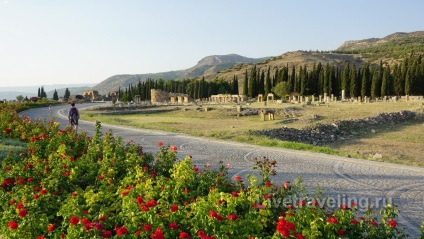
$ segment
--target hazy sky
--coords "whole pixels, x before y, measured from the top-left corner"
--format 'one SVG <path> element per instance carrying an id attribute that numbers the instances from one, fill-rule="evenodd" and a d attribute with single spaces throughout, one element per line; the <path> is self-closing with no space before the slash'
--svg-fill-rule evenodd
<path id="1" fill-rule="evenodd" d="M 342 0 L 324 1 L 310 0 L 305 1 L 281 0 L 204 0 L 68 0 L 0 0 L 0 87 L 33 85 L 38 86 L 62 83 L 98 83 L 113 75 L 122 74 L 152 73 L 184 69 L 194 66 L 200 60 L 207 55 L 236 54 L 251 57 L 277 56 L 289 51 L 302 50 L 334 50 L 346 40 L 358 40 L 376 37 L 382 37 L 397 32 L 408 32 L 424 30 L 424 1 L 420 0 L 407 1 L 391 0 L 379 1 L 362 0 L 348 1 Z"/>

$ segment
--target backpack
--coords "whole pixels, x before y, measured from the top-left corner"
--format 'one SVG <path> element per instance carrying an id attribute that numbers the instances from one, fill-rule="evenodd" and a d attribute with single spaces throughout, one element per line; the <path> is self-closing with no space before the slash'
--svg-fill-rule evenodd
<path id="1" fill-rule="evenodd" d="M 78 119 L 78 112 L 76 108 L 74 107 L 73 106 L 70 110 L 71 119 L 76 120 Z"/>

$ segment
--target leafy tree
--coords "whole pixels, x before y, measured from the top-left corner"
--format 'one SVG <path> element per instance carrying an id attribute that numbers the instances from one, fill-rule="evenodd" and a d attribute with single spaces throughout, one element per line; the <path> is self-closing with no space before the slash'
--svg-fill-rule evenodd
<path id="1" fill-rule="evenodd" d="M 58 94 L 56 90 L 55 88 L 52 99 L 57 101 L 58 100 L 59 100 Z"/>
<path id="2" fill-rule="evenodd" d="M 283 82 L 279 82 L 276 86 L 272 88 L 272 92 L 278 97 L 284 99 L 286 95 L 288 95 L 290 92 L 290 86 L 288 82 L 281 81 Z"/>
<path id="3" fill-rule="evenodd" d="M 25 98 L 21 95 L 17 95 L 19 96 L 16 96 L 16 98 L 18 102 L 23 102 L 21 101 Z"/>

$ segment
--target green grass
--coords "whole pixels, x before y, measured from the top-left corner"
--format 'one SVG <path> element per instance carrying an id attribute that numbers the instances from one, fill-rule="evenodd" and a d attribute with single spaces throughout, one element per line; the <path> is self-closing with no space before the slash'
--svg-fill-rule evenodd
<path id="1" fill-rule="evenodd" d="M 19 152 L 26 151 L 26 143 L 25 143 L 18 141 L 0 137 L 0 161 L 2 161 L 10 152 L 14 152 L 18 153 Z"/>
<path id="2" fill-rule="evenodd" d="M 377 133 L 361 135 L 358 139 L 337 142 L 324 146 L 318 146 L 294 142 L 290 142 L 273 139 L 262 136 L 250 134 L 249 130 L 259 130 L 286 127 L 297 128 L 304 128 L 318 123 L 325 124 L 340 120 L 361 119 L 367 117 L 373 117 L 380 113 L 422 109 L 422 102 L 400 102 L 381 102 L 368 104 L 346 103 L 330 103 L 330 105 L 312 106 L 288 104 L 268 104 L 266 108 L 273 108 L 278 111 L 288 107 L 296 110 L 296 116 L 276 114 L 274 121 L 260 121 L 258 115 L 237 117 L 237 113 L 234 105 L 210 105 L 211 110 L 206 112 L 197 110 L 198 106 L 183 106 L 177 109 L 173 106 L 152 109 L 148 114 L 143 108 L 144 113 L 121 115 L 109 115 L 103 111 L 81 111 L 82 119 L 99 120 L 104 123 L 131 126 L 138 128 L 149 129 L 188 134 L 196 136 L 209 137 L 264 146 L 284 148 L 357 158 L 383 161 L 416 166 L 424 166 L 424 149 L 423 118 L 419 118 L 414 121 L 397 125 L 395 128 L 382 129 L 378 128 Z M 265 108 L 262 104 L 254 103 L 248 106 L 243 104 L 243 108 Z M 383 159 L 375 159 L 371 156 L 377 153 L 384 155 Z M 312 119 L 312 115 L 317 115 L 318 119 Z"/>

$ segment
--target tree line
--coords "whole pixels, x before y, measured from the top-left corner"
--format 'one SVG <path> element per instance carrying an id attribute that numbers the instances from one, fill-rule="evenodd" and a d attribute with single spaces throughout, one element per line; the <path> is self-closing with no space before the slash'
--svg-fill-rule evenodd
<path id="1" fill-rule="evenodd" d="M 305 66 L 288 66 L 269 68 L 259 68 L 255 64 L 250 70 L 246 70 L 239 90 L 239 79 L 234 75 L 230 81 L 218 78 L 208 82 L 203 77 L 199 79 L 171 80 L 165 81 L 161 79 L 157 80 L 149 79 L 143 82 L 139 81 L 136 85 L 130 85 L 124 89 L 119 88 L 119 98 L 123 101 L 132 101 L 137 94 L 141 100 L 150 100 L 150 89 L 157 89 L 169 92 L 186 94 L 195 99 L 202 99 L 217 94 L 244 94 L 250 98 L 254 98 L 261 94 L 273 93 L 282 98 L 289 94 L 308 95 L 318 96 L 326 94 L 340 97 L 343 89 L 346 98 L 359 96 L 363 97 L 367 96 L 374 99 L 386 96 L 417 95 L 424 95 L 424 62 L 421 55 L 416 55 L 412 53 L 402 61 L 391 66 L 382 62 L 374 65 L 369 63 L 361 65 L 350 62 L 346 62 L 343 66 L 328 64 L 314 63 L 310 70 Z"/>

